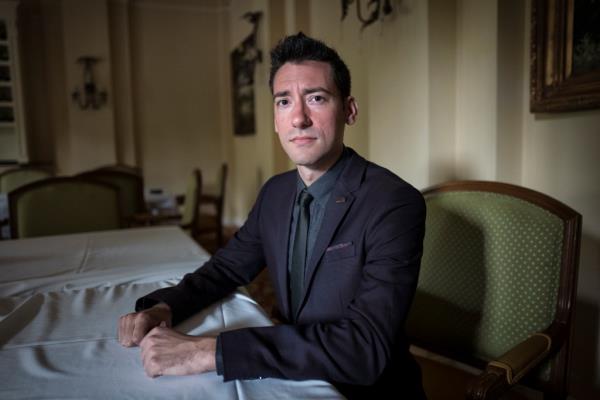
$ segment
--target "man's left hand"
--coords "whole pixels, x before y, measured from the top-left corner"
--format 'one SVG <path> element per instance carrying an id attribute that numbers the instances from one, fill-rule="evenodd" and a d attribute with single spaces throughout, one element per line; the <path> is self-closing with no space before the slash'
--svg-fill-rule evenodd
<path id="1" fill-rule="evenodd" d="M 189 375 L 202 373 L 216 369 L 215 355 L 216 351 L 216 338 L 190 336 L 180 333 L 162 324 L 150 331 L 143 339 L 140 344 L 143 365 L 147 375 L 151 377 L 166 375 Z"/>

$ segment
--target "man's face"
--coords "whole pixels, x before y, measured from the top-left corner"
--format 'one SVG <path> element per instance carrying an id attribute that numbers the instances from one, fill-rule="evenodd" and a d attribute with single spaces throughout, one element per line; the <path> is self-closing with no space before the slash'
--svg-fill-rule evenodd
<path id="1" fill-rule="evenodd" d="M 343 148 L 344 124 L 353 124 L 357 110 L 353 97 L 342 99 L 333 79 L 331 67 L 328 63 L 315 61 L 306 61 L 297 64 L 289 63 L 284 64 L 275 75 L 273 85 L 274 107 L 274 124 L 283 148 L 291 160 L 297 165 L 320 171 L 326 170 L 337 160 Z"/>

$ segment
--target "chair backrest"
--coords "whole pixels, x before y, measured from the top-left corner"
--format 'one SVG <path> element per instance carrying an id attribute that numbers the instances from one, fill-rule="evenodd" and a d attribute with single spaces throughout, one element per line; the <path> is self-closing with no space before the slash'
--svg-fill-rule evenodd
<path id="1" fill-rule="evenodd" d="M 0 173 L 0 193 L 8 193 L 20 187 L 39 180 L 51 177 L 53 175 L 48 171 L 43 169 L 30 167 L 22 167 L 3 171 L 5 172 Z"/>
<path id="2" fill-rule="evenodd" d="M 82 173 L 78 175 L 79 177 L 96 181 L 108 183 L 119 188 L 121 215 L 125 220 L 130 219 L 136 214 L 144 213 L 146 209 L 143 191 L 143 178 L 138 174 L 129 171 L 107 168 L 98 169 Z"/>
<path id="3" fill-rule="evenodd" d="M 191 230 L 193 235 L 195 229 L 197 228 L 199 216 L 199 205 L 202 192 L 202 175 L 199 169 L 194 169 L 192 174 L 188 180 L 182 213 L 181 224 L 182 228 Z"/>
<path id="4" fill-rule="evenodd" d="M 16 238 L 21 238 L 114 229 L 120 228 L 119 195 L 118 188 L 109 184 L 69 177 L 49 178 L 26 185 L 9 193 L 8 198 L 10 211 L 11 237 Z"/>
<path id="5" fill-rule="evenodd" d="M 117 171 L 128 172 L 134 174 L 136 174 L 142 176 L 142 170 L 140 167 L 124 164 L 118 163 L 116 164 L 107 165 L 97 168 L 97 170 L 106 170 Z"/>
<path id="6" fill-rule="evenodd" d="M 572 314 L 575 298 L 581 223 L 581 216 L 565 205 L 543 194 L 518 186 L 495 182 L 466 181 L 443 184 L 423 191 L 427 206 L 426 229 L 421 269 L 416 297 L 407 322 L 407 332 L 413 343 L 478 367 L 499 356 L 534 333 L 559 329 L 565 338 L 551 362 L 538 372 L 538 384 L 565 385 L 570 339 Z"/>
<path id="7" fill-rule="evenodd" d="M 218 206 L 221 212 L 222 212 L 223 204 L 225 196 L 226 189 L 226 185 L 228 174 L 228 165 L 224 162 L 221 167 L 220 186 L 219 200 L 219 204 Z"/>

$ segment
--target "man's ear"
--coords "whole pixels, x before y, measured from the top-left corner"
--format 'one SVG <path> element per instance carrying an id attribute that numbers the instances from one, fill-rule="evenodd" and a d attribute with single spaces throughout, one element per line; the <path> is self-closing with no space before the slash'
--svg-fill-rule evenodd
<path id="1" fill-rule="evenodd" d="M 354 97 L 350 96 L 346 99 L 345 109 L 346 117 L 346 121 L 345 119 L 346 124 L 351 125 L 355 123 L 357 115 L 358 115 L 358 105 Z"/>

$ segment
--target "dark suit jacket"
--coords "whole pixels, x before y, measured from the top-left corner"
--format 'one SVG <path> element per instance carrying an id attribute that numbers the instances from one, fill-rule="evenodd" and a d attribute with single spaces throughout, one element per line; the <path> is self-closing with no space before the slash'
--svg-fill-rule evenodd
<path id="1" fill-rule="evenodd" d="M 404 323 L 416 289 L 424 233 L 425 205 L 420 192 L 389 171 L 367 161 L 350 149 L 350 156 L 330 197 L 312 255 L 307 265 L 305 291 L 295 325 L 284 324 L 271 327 L 245 328 L 220 334 L 225 380 L 270 377 L 298 380 L 321 379 L 333 382 L 345 396 L 353 398 L 385 398 L 387 387 L 402 398 L 422 398 L 420 372 L 409 352 L 404 333 Z M 296 193 L 297 171 L 291 171 L 272 178 L 264 185 L 246 222 L 224 249 L 219 250 L 205 265 L 185 277 L 177 287 L 158 290 L 137 302 L 138 311 L 162 300 L 172 307 L 175 323 L 251 281 L 266 265 L 275 288 L 278 305 L 284 317 L 291 321 L 288 284 L 288 244 L 293 204 Z"/>

